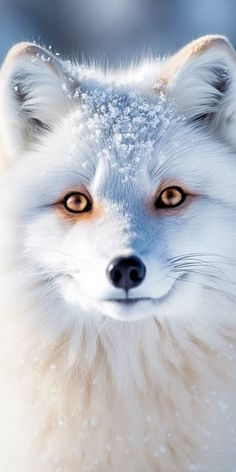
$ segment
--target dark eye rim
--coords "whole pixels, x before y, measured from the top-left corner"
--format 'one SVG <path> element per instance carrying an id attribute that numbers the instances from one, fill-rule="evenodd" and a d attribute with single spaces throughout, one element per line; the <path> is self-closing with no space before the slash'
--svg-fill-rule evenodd
<path id="1" fill-rule="evenodd" d="M 173 185 L 170 185 L 162 190 L 158 197 L 155 201 L 154 205 L 156 209 L 174 209 L 182 205 L 185 201 L 187 197 L 187 194 L 181 187 Z M 171 189 L 177 190 L 180 193 L 182 198 L 181 199 L 177 204 L 173 205 L 167 205 L 162 201 L 161 197 L 164 192 Z"/>
<path id="2" fill-rule="evenodd" d="M 68 212 L 77 214 L 82 213 L 88 212 L 92 210 L 92 203 L 90 198 L 89 197 L 89 196 L 82 192 L 75 191 L 69 193 L 64 196 L 62 203 L 64 207 Z M 86 199 L 87 203 L 86 207 L 82 210 L 73 210 L 68 207 L 67 202 L 70 197 L 75 195 L 81 195 Z"/>

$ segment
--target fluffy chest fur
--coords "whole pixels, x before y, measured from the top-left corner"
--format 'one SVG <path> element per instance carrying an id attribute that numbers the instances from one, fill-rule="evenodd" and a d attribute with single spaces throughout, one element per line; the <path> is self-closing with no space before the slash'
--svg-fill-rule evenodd
<path id="1" fill-rule="evenodd" d="M 44 342 L 36 332 L 17 330 L 17 337 L 8 336 L 11 346 L 6 349 L 6 341 L 1 341 L 9 355 L 7 359 L 3 359 L 5 371 L 1 400 L 2 434 L 1 464 L 4 470 L 26 472 L 36 470 L 75 472 L 79 471 L 160 470 L 204 470 L 225 471 L 225 458 L 227 453 L 227 470 L 233 470 L 235 462 L 235 376 L 232 371 L 235 360 L 235 339 L 230 331 L 212 332 L 210 337 L 216 341 L 214 345 L 194 335 L 184 327 L 171 328 L 168 323 L 162 325 L 150 320 L 130 325 L 108 322 L 100 334 L 90 327 L 84 329 L 74 353 L 69 351 L 71 333 L 66 334 L 54 344 Z M 132 352 L 128 349 L 132 344 Z"/>

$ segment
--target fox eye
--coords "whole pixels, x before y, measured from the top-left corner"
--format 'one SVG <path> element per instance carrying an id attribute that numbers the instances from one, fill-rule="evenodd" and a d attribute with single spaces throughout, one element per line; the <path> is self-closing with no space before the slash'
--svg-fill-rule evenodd
<path id="1" fill-rule="evenodd" d="M 173 187 L 168 187 L 163 190 L 160 194 L 155 202 L 155 206 L 157 209 L 162 208 L 174 208 L 181 205 L 185 200 L 187 195 L 186 194 L 181 188 L 176 186 L 171 186 Z"/>
<path id="2" fill-rule="evenodd" d="M 67 211 L 74 213 L 79 213 L 91 211 L 92 205 L 88 197 L 83 194 L 78 192 L 74 192 L 69 194 L 65 196 L 63 203 Z"/>

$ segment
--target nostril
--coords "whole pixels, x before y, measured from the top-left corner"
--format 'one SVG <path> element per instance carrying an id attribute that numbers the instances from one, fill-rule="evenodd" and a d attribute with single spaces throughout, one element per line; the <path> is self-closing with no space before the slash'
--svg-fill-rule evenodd
<path id="1" fill-rule="evenodd" d="M 138 257 L 134 256 L 128 257 L 119 257 L 114 259 L 109 265 L 107 269 L 107 275 L 112 284 L 116 287 L 125 289 L 126 291 L 139 285 L 143 280 L 145 278 L 146 270 L 145 266 L 142 261 Z"/>
<path id="2" fill-rule="evenodd" d="M 112 276 L 113 279 L 115 283 L 118 283 L 120 280 L 122 276 L 121 273 L 122 272 L 118 269 L 114 269 Z"/>
<path id="3" fill-rule="evenodd" d="M 140 279 L 140 275 L 138 270 L 137 269 L 133 269 L 131 270 L 129 275 L 132 281 L 136 282 Z"/>

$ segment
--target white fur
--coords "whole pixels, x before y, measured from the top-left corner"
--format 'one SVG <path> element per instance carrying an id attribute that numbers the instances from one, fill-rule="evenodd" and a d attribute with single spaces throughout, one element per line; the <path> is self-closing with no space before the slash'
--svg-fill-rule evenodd
<path id="1" fill-rule="evenodd" d="M 223 38 L 207 37 L 194 42 L 175 57 L 153 63 L 118 77 L 58 61 L 48 52 L 32 45 L 17 46 L 7 58 L 1 73 L 1 133 L 2 159 L 5 170 L 1 175 L 0 302 L 0 366 L 1 380 L 0 403 L 0 470 L 7 472 L 43 472 L 197 471 L 214 472 L 235 471 L 236 453 L 235 293 L 236 273 L 235 237 L 236 233 L 236 175 L 235 144 L 233 135 L 235 107 L 235 57 L 231 46 Z M 112 258 L 131 254 L 139 256 L 146 265 L 147 273 L 143 284 L 131 290 L 134 297 L 150 297 L 153 301 L 141 301 L 125 307 L 105 299 L 124 297 L 122 290 L 112 286 L 106 275 L 106 269 Z M 72 223 L 61 218 L 54 205 L 65 193 L 86 186 L 100 210 L 97 217 Z M 153 203 L 154 195 L 159 186 L 183 185 L 197 195 L 190 198 L 187 206 L 168 213 L 154 212 Z M 223 86 L 224 72 L 227 76 L 227 87 Z"/>

